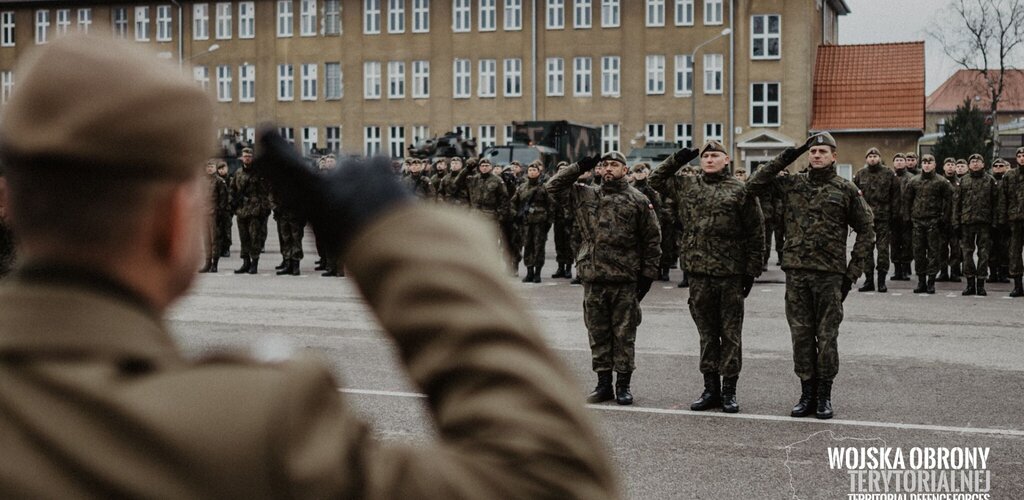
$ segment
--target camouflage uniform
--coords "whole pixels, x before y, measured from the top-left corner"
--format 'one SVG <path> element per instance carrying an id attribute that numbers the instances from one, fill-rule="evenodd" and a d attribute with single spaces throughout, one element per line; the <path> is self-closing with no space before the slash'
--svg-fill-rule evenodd
<path id="1" fill-rule="evenodd" d="M 594 186 L 575 183 L 582 171 L 575 163 L 553 175 L 546 185 L 547 190 L 557 200 L 572 207 L 583 240 L 576 260 L 579 274 L 584 283 L 584 316 L 590 339 L 593 371 L 631 373 L 635 368 L 634 346 L 637 327 L 642 319 L 636 289 L 640 275 L 656 280 L 660 255 L 660 231 L 653 207 L 648 199 L 621 179 Z"/>
<path id="2" fill-rule="evenodd" d="M 948 276 L 950 281 L 959 281 L 962 267 L 962 262 L 959 232 L 954 231 L 951 224 L 947 224 L 947 229 L 945 235 L 945 241 L 944 245 L 946 249 L 944 252 L 949 270 Z M 942 176 L 949 182 L 955 196 L 956 189 L 959 185 L 960 179 L 956 174 L 948 176 Z"/>
<path id="3" fill-rule="evenodd" d="M 902 194 L 907 184 L 914 176 L 906 169 L 895 171 L 900 187 L 900 192 L 894 206 L 894 219 L 890 229 L 891 231 L 892 262 L 903 267 L 908 270 L 913 257 L 912 246 L 912 222 L 908 219 L 903 218 L 906 216 L 902 206 Z"/>
<path id="4" fill-rule="evenodd" d="M 301 261 L 304 256 L 302 246 L 302 241 L 305 231 L 306 222 L 297 211 L 286 206 L 280 205 L 276 205 L 273 210 L 274 218 L 277 224 L 281 254 L 283 259 L 287 261 Z"/>
<path id="5" fill-rule="evenodd" d="M 783 245 L 782 239 L 778 236 L 782 231 L 776 232 L 782 224 L 777 224 L 780 218 L 778 215 L 778 202 L 780 198 L 778 193 L 773 189 L 768 189 L 757 197 L 763 214 L 764 236 L 763 261 L 761 266 L 766 266 L 770 257 L 773 234 L 775 237 L 776 247 L 781 263 L 781 257 Z"/>
<path id="6" fill-rule="evenodd" d="M 1009 255 L 1008 261 L 1009 267 L 1009 276 L 1020 279 L 1024 273 L 1024 236 L 1024 171 L 1021 166 L 1008 171 L 1002 183 L 1003 205 L 1003 213 L 1002 220 L 1009 224 L 1010 232 Z"/>
<path id="7" fill-rule="evenodd" d="M 523 239 L 524 233 L 522 225 L 516 218 L 514 213 L 515 209 L 511 199 L 515 194 L 522 179 L 514 175 L 511 171 L 507 169 L 500 174 L 501 179 L 504 183 L 509 197 L 508 216 L 500 221 L 503 239 L 506 243 L 512 261 L 511 266 L 514 274 L 518 276 L 518 270 L 519 264 L 523 259 Z"/>
<path id="8" fill-rule="evenodd" d="M 235 214 L 238 220 L 239 235 L 242 247 L 241 252 L 242 257 L 251 261 L 258 261 L 260 253 L 263 251 L 268 232 L 267 221 L 271 211 L 269 183 L 260 175 L 249 168 L 244 167 L 235 172 L 232 186 L 236 204 Z"/>
<path id="9" fill-rule="evenodd" d="M 571 211 L 562 206 L 552 203 L 551 210 L 554 232 L 554 239 L 556 255 L 556 261 L 559 266 L 563 266 L 571 271 L 574 255 L 571 244 L 573 219 Z"/>
<path id="10" fill-rule="evenodd" d="M 460 206 L 469 206 L 469 196 L 468 191 L 465 185 L 460 186 L 455 183 L 458 173 L 454 172 L 448 172 L 441 181 L 441 197 L 451 205 Z M 460 172 L 465 169 L 464 167 Z"/>
<path id="11" fill-rule="evenodd" d="M 861 191 L 874 216 L 873 224 L 875 235 L 874 249 L 877 249 L 877 269 L 879 282 L 884 283 L 884 277 L 888 272 L 890 264 L 890 221 L 894 218 L 903 216 L 895 212 L 900 206 L 901 187 L 899 180 L 891 169 L 880 163 L 874 166 L 866 165 L 854 176 L 853 182 Z M 865 277 L 869 283 L 875 278 L 874 273 L 876 266 L 875 261 L 870 254 L 865 261 Z"/>
<path id="12" fill-rule="evenodd" d="M 960 231 L 964 276 L 969 279 L 986 278 L 991 247 L 991 228 L 998 223 L 998 209 L 1000 198 L 994 177 L 982 171 L 972 171 L 963 177 L 955 192 L 952 219 L 952 225 Z M 975 248 L 977 251 L 977 266 L 974 259 Z"/>
<path id="13" fill-rule="evenodd" d="M 545 258 L 545 247 L 550 226 L 550 218 L 553 206 L 551 199 L 540 178 L 528 180 L 520 184 L 512 200 L 512 204 L 515 209 L 523 232 L 524 248 L 524 264 L 528 267 L 535 267 L 538 274 L 543 266 Z"/>
<path id="14" fill-rule="evenodd" d="M 916 275 L 934 278 L 945 264 L 945 256 L 942 247 L 944 243 L 943 236 L 948 230 L 947 226 L 951 220 L 953 188 L 943 177 L 935 172 L 922 172 L 909 182 L 903 194 L 903 202 L 904 218 L 912 220 L 913 226 L 913 244 Z"/>
<path id="15" fill-rule="evenodd" d="M 422 199 L 427 200 L 434 200 L 436 197 L 436 192 L 429 177 L 420 173 L 409 173 L 402 178 L 402 184 L 408 189 Z"/>
<path id="16" fill-rule="evenodd" d="M 478 173 L 470 176 L 468 167 L 459 171 L 454 181 L 454 188 L 456 192 L 461 188 L 465 188 L 468 195 L 469 202 L 472 207 L 489 216 L 497 222 L 505 221 L 511 218 L 510 209 L 510 198 L 508 190 L 503 180 L 492 172 L 486 174 Z"/>
<path id="17" fill-rule="evenodd" d="M 219 258 L 224 238 L 220 232 L 222 228 L 220 221 L 223 213 L 230 213 L 230 198 L 229 189 L 225 180 L 217 174 L 212 174 L 208 180 L 211 199 L 209 209 L 205 242 L 206 258 L 208 262 Z"/>
<path id="18" fill-rule="evenodd" d="M 222 211 L 219 207 L 216 214 L 217 224 L 217 231 L 220 238 L 219 245 L 221 252 L 221 256 L 228 252 L 232 244 L 233 212 L 231 206 L 231 201 L 233 194 L 231 191 L 233 176 L 220 177 L 224 182 L 227 189 L 227 194 L 228 204 Z"/>
<path id="19" fill-rule="evenodd" d="M 990 264 L 989 282 L 1006 282 L 1006 269 L 1008 265 L 1009 251 L 1010 229 L 1004 217 L 992 228 L 991 239 Z M 992 175 L 996 182 L 997 188 L 1001 196 L 1005 194 L 1004 185 L 1005 177 L 1007 172 L 993 172 Z"/>

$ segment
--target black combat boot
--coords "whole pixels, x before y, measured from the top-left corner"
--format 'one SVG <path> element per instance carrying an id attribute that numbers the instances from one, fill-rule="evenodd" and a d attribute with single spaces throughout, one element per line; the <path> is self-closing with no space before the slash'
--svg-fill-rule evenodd
<path id="1" fill-rule="evenodd" d="M 663 266 L 662 268 L 661 266 L 661 271 L 659 277 L 659 281 L 664 281 L 666 282 L 670 280 L 669 275 L 669 267 L 665 266 Z"/>
<path id="2" fill-rule="evenodd" d="M 320 275 L 326 277 L 334 277 L 338 276 L 337 270 L 334 264 L 328 262 L 324 264 L 325 272 Z"/>
<path id="3" fill-rule="evenodd" d="M 256 257 L 251 259 L 251 263 L 247 271 L 247 273 L 251 275 L 255 275 L 258 274 L 258 267 L 259 257 Z"/>
<path id="4" fill-rule="evenodd" d="M 543 266 L 538 266 L 534 268 L 534 273 L 532 282 L 535 283 L 541 283 L 541 270 Z"/>
<path id="5" fill-rule="evenodd" d="M 801 395 L 797 404 L 792 408 L 791 417 L 803 417 L 808 416 L 814 412 L 816 407 L 817 383 L 816 379 L 801 380 Z"/>
<path id="6" fill-rule="evenodd" d="M 728 413 L 737 413 L 739 409 L 738 403 L 736 397 L 736 387 L 738 378 L 737 376 L 723 378 L 721 390 L 721 403 L 723 412 Z"/>
<path id="7" fill-rule="evenodd" d="M 605 401 L 609 401 L 615 397 L 612 385 L 612 373 L 609 369 L 608 371 L 601 371 L 597 372 L 598 378 L 598 383 L 594 390 L 587 396 L 587 404 L 593 404 L 600 403 Z"/>
<path id="8" fill-rule="evenodd" d="M 300 276 L 300 260 L 296 259 L 291 259 L 290 275 L 295 276 Z"/>
<path id="9" fill-rule="evenodd" d="M 532 283 L 534 278 L 535 268 L 531 266 L 527 266 L 527 273 L 525 277 L 521 280 L 524 283 Z"/>
<path id="10" fill-rule="evenodd" d="M 208 273 L 210 270 L 212 259 L 207 259 L 205 262 L 204 266 L 197 272 L 201 273 Z"/>
<path id="11" fill-rule="evenodd" d="M 615 390 L 615 398 L 618 405 L 631 405 L 633 402 L 633 396 L 630 391 L 631 373 L 618 373 L 616 377 Z"/>
<path id="12" fill-rule="evenodd" d="M 880 270 L 877 275 L 877 291 L 880 293 L 887 293 L 886 279 L 887 273 Z"/>
<path id="13" fill-rule="evenodd" d="M 999 273 L 1000 279 L 999 283 L 1010 283 L 1008 272 L 1008 266 L 999 266 Z"/>
<path id="14" fill-rule="evenodd" d="M 577 273 L 575 277 L 572 277 L 571 269 L 570 267 L 570 271 L 566 277 L 571 278 L 570 284 L 575 285 L 580 285 L 582 284 L 582 280 L 577 269 Z"/>
<path id="15" fill-rule="evenodd" d="M 981 296 L 987 296 L 987 292 L 985 289 L 985 279 L 981 278 L 975 280 L 976 282 L 976 295 Z"/>
<path id="16" fill-rule="evenodd" d="M 326 265 L 323 259 L 319 259 L 315 263 L 314 271 L 322 271 L 326 270 Z"/>
<path id="17" fill-rule="evenodd" d="M 284 275 L 290 275 L 291 271 L 292 263 L 292 259 L 285 259 L 283 265 L 277 268 L 278 270 L 275 274 L 279 276 Z"/>
<path id="18" fill-rule="evenodd" d="M 949 275 L 947 271 L 947 268 L 944 266 L 938 275 L 938 276 L 935 281 L 938 282 L 948 282 L 949 280 Z"/>
<path id="19" fill-rule="evenodd" d="M 684 271 L 683 276 L 683 278 L 677 286 L 679 288 L 689 288 L 688 273 Z"/>
<path id="20" fill-rule="evenodd" d="M 234 271 L 234 274 L 242 274 L 247 273 L 251 265 L 250 258 L 247 256 L 243 256 L 243 261 L 242 266 L 238 269 Z"/>
<path id="21" fill-rule="evenodd" d="M 960 283 L 962 274 L 960 268 L 955 266 L 951 266 L 949 281 L 951 282 Z"/>
<path id="22" fill-rule="evenodd" d="M 722 402 L 722 388 L 719 373 L 713 372 L 704 374 L 704 390 L 698 399 L 691 403 L 690 408 L 693 411 L 702 411 L 720 406 Z"/>
<path id="23" fill-rule="evenodd" d="M 215 256 L 211 261 L 211 263 L 210 267 L 208 271 L 210 273 L 218 273 L 218 270 L 219 256 Z"/>
<path id="24" fill-rule="evenodd" d="M 1013 278 L 1014 287 L 1009 294 L 1009 297 L 1020 297 L 1024 296 L 1024 286 L 1022 286 L 1022 276 L 1017 276 Z"/>
<path id="25" fill-rule="evenodd" d="M 917 288 L 913 289 L 913 293 L 917 294 L 918 293 L 926 293 L 927 291 L 926 276 L 922 274 L 918 274 L 918 283 Z"/>
<path id="26" fill-rule="evenodd" d="M 275 270 L 281 270 L 286 269 L 288 268 L 290 264 L 290 260 L 286 258 L 282 258 L 282 260 L 280 264 L 276 266 L 275 265 Z"/>
<path id="27" fill-rule="evenodd" d="M 821 419 L 829 419 L 833 417 L 833 411 L 831 401 L 831 392 L 833 381 L 820 381 L 818 385 L 817 396 L 816 418 Z"/>
<path id="28" fill-rule="evenodd" d="M 560 263 L 559 262 L 556 272 L 551 275 L 551 278 L 554 279 L 564 277 L 564 265 Z"/>
<path id="29" fill-rule="evenodd" d="M 934 275 L 928 275 L 926 283 L 926 294 L 936 294 L 935 287 L 935 282 L 936 280 Z"/>
<path id="30" fill-rule="evenodd" d="M 965 278 L 966 282 L 966 286 L 962 293 L 963 296 L 971 296 L 976 294 L 975 278 L 969 277 Z"/>
<path id="31" fill-rule="evenodd" d="M 865 273 L 865 281 L 862 286 L 858 288 L 858 292 L 866 292 L 875 291 L 875 287 L 872 278 L 871 273 Z"/>

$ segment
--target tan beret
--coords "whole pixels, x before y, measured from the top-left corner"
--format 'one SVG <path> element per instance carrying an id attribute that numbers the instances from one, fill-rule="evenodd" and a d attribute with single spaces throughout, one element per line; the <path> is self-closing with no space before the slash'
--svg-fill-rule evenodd
<path id="1" fill-rule="evenodd" d="M 907 159 L 911 159 L 911 158 L 915 159 L 919 158 L 918 157 L 917 153 L 912 151 L 913 152 L 907 152 L 905 156 Z"/>
<path id="2" fill-rule="evenodd" d="M 905 159 L 905 155 L 902 153 L 895 153 L 893 157 L 894 160 L 898 158 L 901 159 Z"/>
<path id="3" fill-rule="evenodd" d="M 248 147 L 244 147 L 241 151 L 241 154 L 253 154 L 254 152 L 253 148 Z"/>
<path id="4" fill-rule="evenodd" d="M 935 161 L 935 157 L 930 154 L 926 154 L 921 156 L 921 160 L 922 162 L 927 161 L 933 162 Z"/>
<path id="5" fill-rule="evenodd" d="M 708 140 L 702 147 L 700 153 L 702 155 L 707 152 L 713 151 L 728 154 L 724 146 L 721 142 L 713 140 Z"/>
<path id="6" fill-rule="evenodd" d="M 29 53 L 15 69 L 20 78 L 18 86 L 0 117 L 0 149 L 15 169 L 43 164 L 48 168 L 73 167 L 93 176 L 128 177 L 147 179 L 184 179 L 194 175 L 214 152 L 215 132 L 210 98 L 198 85 L 184 76 L 175 65 L 157 58 L 155 53 L 123 41 L 102 37 L 72 35 L 52 42 Z"/>
<path id="7" fill-rule="evenodd" d="M 962 159 L 958 159 L 956 162 L 957 165 L 964 164 L 962 165 L 967 165 L 967 160 Z"/>
<path id="8" fill-rule="evenodd" d="M 984 160 L 981 154 L 976 153 L 969 155 L 968 161 L 973 161 L 975 160 L 984 161 Z"/>
<path id="9" fill-rule="evenodd" d="M 1009 167 L 1009 162 L 1001 158 L 997 158 L 999 159 L 994 160 L 992 164 L 994 166 L 1002 166 Z"/>
<path id="10" fill-rule="evenodd" d="M 814 139 L 813 145 L 827 145 L 833 148 L 837 148 L 837 144 L 835 140 L 832 135 L 828 132 L 821 132 L 813 136 Z"/>
<path id="11" fill-rule="evenodd" d="M 956 163 L 956 159 L 952 157 L 948 157 L 944 159 L 944 164 L 948 164 L 951 163 L 955 164 Z"/>
<path id="12" fill-rule="evenodd" d="M 600 160 L 603 161 L 616 161 L 624 165 L 627 163 L 625 156 L 621 152 L 617 151 L 610 151 L 603 155 Z"/>
<path id="13" fill-rule="evenodd" d="M 872 154 L 880 156 L 880 152 L 876 147 L 872 147 L 866 152 L 865 157 L 872 155 Z"/>
<path id="14" fill-rule="evenodd" d="M 1015 155 L 1018 155 L 1024 153 L 1024 147 L 1020 147 L 1016 149 Z"/>

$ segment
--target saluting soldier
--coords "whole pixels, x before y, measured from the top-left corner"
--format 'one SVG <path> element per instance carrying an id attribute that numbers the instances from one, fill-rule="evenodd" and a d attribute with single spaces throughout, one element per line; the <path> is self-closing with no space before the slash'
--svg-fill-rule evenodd
<path id="1" fill-rule="evenodd" d="M 556 255 L 557 271 L 550 277 L 555 278 L 572 278 L 572 268 L 574 257 L 571 241 L 573 220 L 572 211 L 557 203 L 552 203 L 551 210 Z M 567 162 L 561 160 L 556 168 L 556 172 L 569 166 Z"/>
<path id="2" fill-rule="evenodd" d="M 430 178 L 431 185 L 435 193 L 435 199 L 442 202 L 445 198 L 441 185 L 443 180 L 447 174 L 448 166 L 445 158 L 442 157 L 434 159 L 433 166 L 434 171 Z"/>
<path id="3" fill-rule="evenodd" d="M 998 222 L 999 193 L 994 178 L 986 172 L 983 157 L 976 153 L 970 156 L 968 161 L 969 173 L 963 177 L 955 192 L 952 222 L 954 229 L 960 232 L 963 266 L 963 273 L 966 280 L 966 285 L 962 295 L 987 295 L 985 284 L 991 248 L 991 230 Z M 977 262 L 973 259 L 977 250 Z"/>
<path id="4" fill-rule="evenodd" d="M 855 174 L 853 182 L 861 191 L 874 216 L 873 224 L 875 235 L 874 249 L 877 249 L 877 292 L 887 293 L 886 280 L 890 262 L 891 219 L 904 215 L 894 212 L 902 206 L 900 202 L 901 190 L 899 180 L 893 171 L 881 163 L 881 155 L 877 148 L 872 147 L 867 152 L 865 158 L 865 166 Z M 858 292 L 876 291 L 874 272 L 876 268 L 874 256 L 869 254 L 865 262 L 865 283 L 859 288 Z"/>
<path id="5" fill-rule="evenodd" d="M 424 172 L 426 165 L 425 160 L 421 160 L 416 158 L 406 159 L 407 163 L 406 172 L 402 179 L 403 183 L 409 190 L 422 199 L 427 200 L 434 200 L 437 196 L 430 178 Z"/>
<path id="6" fill-rule="evenodd" d="M 464 184 L 460 186 L 455 182 L 458 175 L 463 169 L 463 161 L 461 157 L 453 157 L 448 160 L 449 166 L 449 171 L 441 181 L 442 190 L 444 194 L 444 199 L 450 204 L 456 206 L 465 207 L 469 207 L 469 197 L 468 190 Z"/>
<path id="7" fill-rule="evenodd" d="M 241 244 L 242 265 L 234 274 L 257 274 L 260 255 L 264 248 L 268 230 L 268 218 L 271 212 L 270 188 L 263 176 L 252 170 L 253 152 L 252 148 L 243 148 L 241 157 L 242 168 L 235 172 L 232 188 Z"/>
<path id="8" fill-rule="evenodd" d="M 550 215 L 555 205 L 541 180 L 542 166 L 540 162 L 530 163 L 527 170 L 526 181 L 520 184 L 512 200 L 512 204 L 516 212 L 516 219 L 523 232 L 524 250 L 523 255 L 528 274 L 521 281 L 527 283 L 541 283 L 541 272 L 545 259 L 545 248 L 550 227 Z"/>
<path id="9" fill-rule="evenodd" d="M 492 172 L 493 167 L 489 159 L 471 159 L 466 168 L 460 170 L 455 178 L 454 185 L 455 190 L 466 189 L 471 207 L 492 219 L 501 233 L 501 239 L 507 257 L 512 258 L 514 250 L 511 246 L 513 242 L 502 230 L 505 222 L 512 218 L 510 201 L 511 197 L 503 180 Z M 518 259 L 512 273 L 518 277 Z"/>
<path id="10" fill-rule="evenodd" d="M 786 314 L 792 334 L 795 371 L 801 382 L 801 397 L 790 413 L 796 418 L 815 414 L 818 419 L 833 418 L 831 394 L 834 379 L 838 372 L 839 359 L 837 345 L 838 329 L 843 317 L 843 303 L 854 282 L 860 275 L 874 238 L 872 213 L 857 187 L 836 174 L 836 142 L 828 132 L 822 132 L 811 137 L 800 148 L 789 148 L 756 172 L 747 183 L 747 188 L 755 193 L 776 185 L 783 193 L 788 244 L 781 268 L 786 272 Z M 776 175 L 805 152 L 809 152 L 810 168 L 806 173 L 781 177 Z M 857 233 L 852 253 L 847 262 L 846 243 L 850 227 Z"/>
<path id="11" fill-rule="evenodd" d="M 651 176 L 651 185 L 667 198 L 674 199 L 680 219 L 687 220 L 680 249 L 690 281 L 689 310 L 698 330 L 700 350 L 700 370 L 704 379 L 704 391 L 691 405 L 691 410 L 701 411 L 720 406 L 727 413 L 739 412 L 736 392 L 742 361 L 742 328 L 744 313 L 744 302 L 763 266 L 764 236 L 763 217 L 756 197 L 749 193 L 743 182 L 729 175 L 726 169 L 730 159 L 724 146 L 716 141 L 707 141 L 700 152 L 702 174 L 697 176 L 678 176 L 676 172 L 697 156 L 697 149 L 680 149 L 660 165 Z"/>
<path id="12" fill-rule="evenodd" d="M 926 154 L 921 157 L 922 172 L 912 178 L 903 194 L 903 208 L 907 213 L 904 218 L 910 218 L 913 223 L 913 237 L 914 259 L 919 283 L 912 293 L 935 294 L 934 284 L 939 269 L 945 267 L 943 247 L 944 241 L 943 235 L 947 233 L 951 218 L 953 189 L 949 182 L 936 173 L 936 163 L 933 155 Z"/>

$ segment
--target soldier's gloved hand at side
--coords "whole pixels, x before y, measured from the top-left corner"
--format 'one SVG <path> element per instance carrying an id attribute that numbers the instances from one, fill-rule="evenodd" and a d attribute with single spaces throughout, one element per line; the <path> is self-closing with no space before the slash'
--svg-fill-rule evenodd
<path id="1" fill-rule="evenodd" d="M 328 251 L 344 252 L 351 241 L 361 229 L 392 208 L 413 201 L 413 195 L 400 184 L 392 172 L 389 161 L 382 159 L 347 159 L 325 176 L 314 171 L 291 145 L 273 128 L 266 127 L 261 129 L 258 135 L 254 168 L 270 181 L 275 191 L 284 201 L 298 210 L 310 221 L 318 239 Z"/>
<path id="2" fill-rule="evenodd" d="M 637 296 L 638 302 L 642 301 L 651 288 L 653 283 L 653 279 L 642 275 L 638 277 L 637 286 Z"/>
<path id="3" fill-rule="evenodd" d="M 577 163 L 580 167 L 581 173 L 593 170 L 598 164 L 600 160 L 599 156 L 593 155 L 595 156 L 587 156 L 579 160 Z"/>
<path id="4" fill-rule="evenodd" d="M 755 281 L 755 277 L 751 275 L 743 275 L 743 298 L 747 298 L 752 289 Z"/>
<path id="5" fill-rule="evenodd" d="M 673 162 L 677 165 L 685 165 L 695 158 L 697 158 L 700 153 L 698 148 L 682 148 L 673 153 L 672 158 Z"/>
<path id="6" fill-rule="evenodd" d="M 852 287 L 853 281 L 848 277 L 844 276 L 843 281 L 841 287 L 841 294 L 842 300 L 844 303 Z"/>

